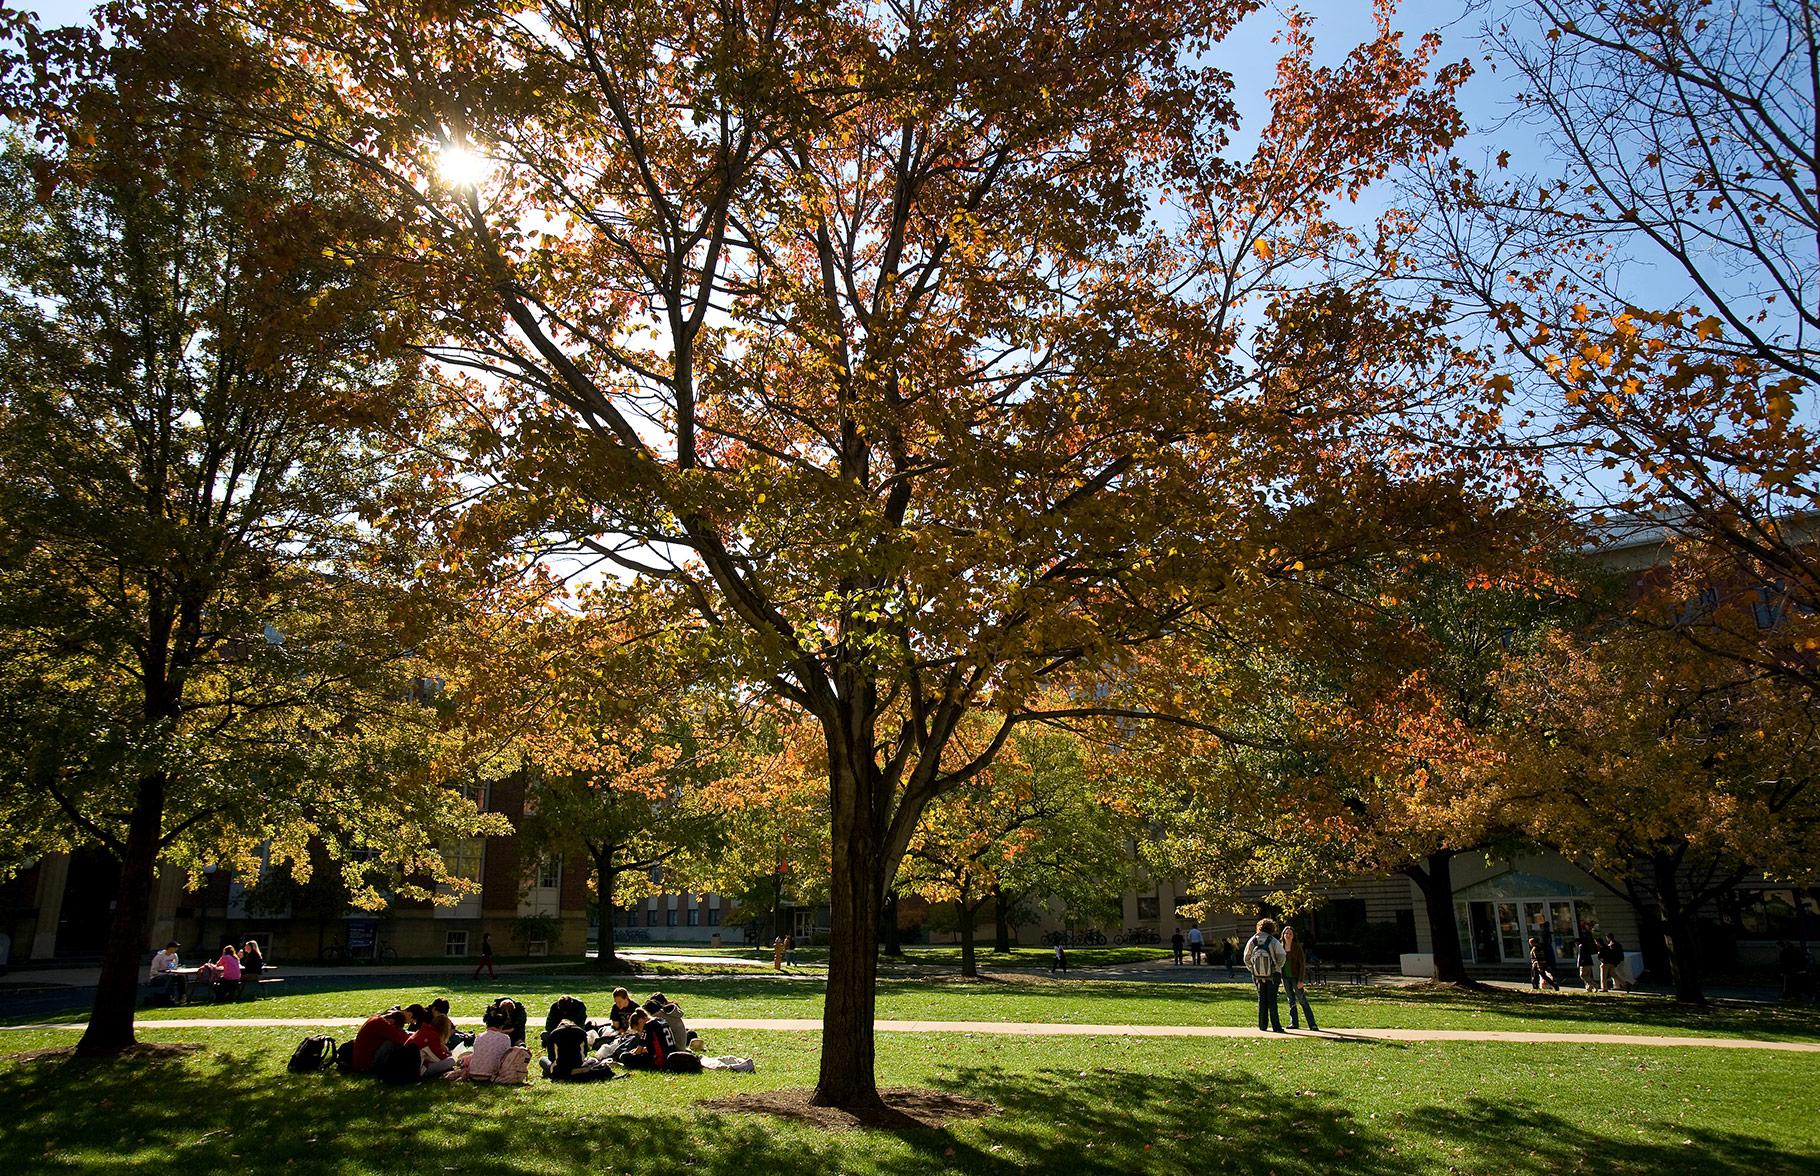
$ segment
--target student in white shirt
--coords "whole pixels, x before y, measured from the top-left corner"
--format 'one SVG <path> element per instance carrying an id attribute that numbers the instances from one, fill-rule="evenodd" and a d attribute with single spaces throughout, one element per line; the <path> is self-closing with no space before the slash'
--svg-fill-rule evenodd
<path id="1" fill-rule="evenodd" d="M 485 1030 L 475 1041 L 472 1049 L 460 1059 L 461 1077 L 478 1080 L 491 1080 L 497 1071 L 501 1060 L 512 1047 L 512 1038 L 505 1026 L 504 1016 L 494 1009 L 488 1009 L 484 1018 Z"/>
<path id="2" fill-rule="evenodd" d="M 178 966 L 178 951 L 180 944 L 175 941 L 170 941 L 152 957 L 148 974 L 148 985 L 152 994 L 174 1004 L 182 994 L 179 977 L 174 974 Z"/>

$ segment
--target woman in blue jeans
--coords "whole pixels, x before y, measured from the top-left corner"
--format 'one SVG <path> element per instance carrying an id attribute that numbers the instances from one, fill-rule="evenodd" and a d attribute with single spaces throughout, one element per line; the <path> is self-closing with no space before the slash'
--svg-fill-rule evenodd
<path id="1" fill-rule="evenodd" d="M 1306 1015 L 1308 1030 L 1319 1032 L 1307 995 L 1306 988 L 1308 969 L 1305 951 L 1298 940 L 1293 927 L 1285 925 L 1283 929 L 1283 941 L 1285 949 L 1283 972 L 1287 995 L 1291 1029 L 1298 1029 L 1298 1005 Z"/>

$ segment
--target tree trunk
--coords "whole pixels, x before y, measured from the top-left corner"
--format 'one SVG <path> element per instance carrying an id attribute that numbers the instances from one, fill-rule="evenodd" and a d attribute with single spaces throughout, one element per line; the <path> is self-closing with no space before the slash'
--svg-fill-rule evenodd
<path id="1" fill-rule="evenodd" d="M 1402 872 L 1416 883 L 1423 896 L 1425 912 L 1429 926 L 1435 981 L 1468 986 L 1473 983 L 1466 973 L 1454 908 L 1451 868 L 1452 850 L 1441 850 L 1427 856 L 1424 866 L 1408 866 Z"/>
<path id="2" fill-rule="evenodd" d="M 976 904 L 970 901 L 969 887 L 963 886 L 956 904 L 956 912 L 961 944 L 961 975 L 966 978 L 978 979 L 975 926 Z"/>
<path id="3" fill-rule="evenodd" d="M 1666 944 L 1672 984 L 1676 1001 L 1696 1005 L 1706 1005 L 1698 969 L 1698 951 L 1694 940 L 1692 922 L 1683 905 L 1678 876 L 1679 854 L 1658 853 L 1653 856 L 1652 863 L 1660 927 Z"/>
<path id="4" fill-rule="evenodd" d="M 166 782 L 161 771 L 142 776 L 122 858 L 116 901 L 88 1025 L 75 1050 L 79 1056 L 111 1056 L 135 1044 L 134 1020 L 142 958 L 146 955 L 161 838 Z"/>
<path id="5" fill-rule="evenodd" d="M 877 785 L 863 752 L 850 758 L 830 733 L 830 752 L 832 853 L 829 962 L 823 1017 L 823 1036 L 818 1081 L 810 1101 L 815 1105 L 855 1109 L 882 1108 L 875 1077 L 875 1018 L 878 934 L 885 878 L 895 873 L 895 863 L 882 863 L 883 823 L 874 814 Z"/>
<path id="6" fill-rule="evenodd" d="M 595 967 L 600 970 L 619 971 L 624 967 L 616 955 L 615 929 L 616 925 L 614 896 L 616 889 L 617 871 L 611 866 L 611 849 L 605 855 L 593 854 L 597 880 L 597 890 L 600 920 Z"/>
<path id="7" fill-rule="evenodd" d="M 894 888 L 886 897 L 882 906 L 881 931 L 883 942 L 883 950 L 885 955 L 901 959 L 903 955 L 901 929 L 898 924 L 898 895 Z"/>
<path id="8" fill-rule="evenodd" d="M 1633 892 L 1628 900 L 1635 916 L 1638 928 L 1638 949 L 1644 960 L 1644 975 L 1650 977 L 1653 982 L 1660 982 L 1660 978 L 1670 976 L 1672 972 L 1669 945 L 1664 935 L 1656 905 L 1643 900 Z"/>
<path id="9" fill-rule="evenodd" d="M 1009 954 L 1011 950 L 1010 941 L 1009 905 L 1001 887 L 995 884 L 993 890 L 995 935 L 994 954 Z"/>

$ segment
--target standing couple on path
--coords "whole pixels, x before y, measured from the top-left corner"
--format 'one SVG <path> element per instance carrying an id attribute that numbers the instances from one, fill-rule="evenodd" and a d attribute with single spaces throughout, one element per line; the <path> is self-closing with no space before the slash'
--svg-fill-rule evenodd
<path id="1" fill-rule="evenodd" d="M 1266 918 L 1257 922 L 1255 935 L 1245 944 L 1243 959 L 1254 980 L 1258 996 L 1258 1027 L 1260 1031 L 1283 1032 L 1278 1013 L 1277 992 L 1280 984 L 1287 985 L 1291 1028 L 1299 1030 L 1297 1011 L 1305 1012 L 1309 1031 L 1319 1032 L 1306 992 L 1307 964 L 1305 951 L 1297 941 L 1292 927 L 1285 926 L 1283 940 L 1276 939 L 1277 926 L 1274 920 Z"/>

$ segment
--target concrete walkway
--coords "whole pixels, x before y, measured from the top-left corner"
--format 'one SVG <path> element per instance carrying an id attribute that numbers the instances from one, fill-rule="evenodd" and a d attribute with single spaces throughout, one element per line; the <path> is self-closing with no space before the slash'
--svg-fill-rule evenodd
<path id="1" fill-rule="evenodd" d="M 878 1032 L 1005 1035 L 1012 1036 L 1116 1036 L 1406 1042 L 1493 1042 L 1527 1044 L 1563 1044 L 1763 1050 L 1820 1054 L 1820 1042 L 1791 1042 L 1738 1038 L 1599 1033 L 1358 1028 L 1321 1032 L 1262 1033 L 1249 1027 L 1217 1026 L 1098 1025 L 1080 1024 L 903 1020 L 880 1020 L 874 1024 Z M 314 1028 L 354 1028 L 363 1023 L 362 1018 L 247 1018 L 148 1019 L 137 1023 L 137 1029 Z M 690 1018 L 690 1024 L 703 1030 L 725 1030 L 815 1032 L 823 1027 L 818 1019 Z M 81 1023 L 0 1026 L 0 1033 L 28 1031 L 82 1031 Z"/>

